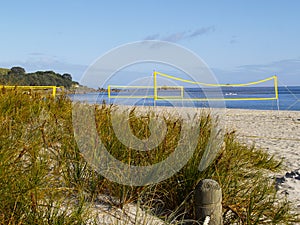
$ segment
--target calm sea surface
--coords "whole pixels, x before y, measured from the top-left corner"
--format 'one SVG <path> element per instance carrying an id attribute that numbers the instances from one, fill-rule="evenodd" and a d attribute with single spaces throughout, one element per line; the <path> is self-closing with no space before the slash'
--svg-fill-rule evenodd
<path id="1" fill-rule="evenodd" d="M 76 94 L 70 96 L 75 101 L 79 101 L 91 103 L 102 103 L 104 100 L 107 104 L 134 105 L 144 105 L 171 106 L 196 107 L 221 107 L 232 108 L 249 109 L 272 110 L 291 110 L 300 111 L 300 86 L 290 86 L 286 87 L 278 87 L 278 100 L 245 100 L 248 99 L 256 99 L 271 98 L 275 97 L 274 87 L 241 87 L 243 88 L 235 87 L 226 87 L 221 90 L 217 91 L 213 89 L 205 89 L 185 88 L 184 93 L 179 90 L 157 90 L 157 96 L 167 98 L 167 100 L 159 100 L 154 103 L 153 96 L 153 90 L 126 90 L 119 92 L 112 92 L 111 97 L 109 99 L 107 93 L 98 93 Z M 174 100 L 171 98 L 182 98 L 183 95 L 183 99 L 191 99 L 188 101 Z M 206 101 L 192 100 L 195 99 L 211 99 L 213 100 Z M 240 100 L 229 100 L 231 99 L 242 99 Z"/>

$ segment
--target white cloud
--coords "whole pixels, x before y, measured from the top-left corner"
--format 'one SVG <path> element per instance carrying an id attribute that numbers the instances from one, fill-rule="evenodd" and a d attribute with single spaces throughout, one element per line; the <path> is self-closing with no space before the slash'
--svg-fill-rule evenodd
<path id="1" fill-rule="evenodd" d="M 202 36 L 206 34 L 211 33 L 215 31 L 215 27 L 213 26 L 210 26 L 206 27 L 202 27 L 192 31 L 182 31 L 174 33 L 164 36 L 157 33 L 156 34 L 148 35 L 148 36 L 143 39 L 145 40 L 159 40 L 173 42 L 178 42 L 186 39 L 193 38 L 200 36 Z"/>

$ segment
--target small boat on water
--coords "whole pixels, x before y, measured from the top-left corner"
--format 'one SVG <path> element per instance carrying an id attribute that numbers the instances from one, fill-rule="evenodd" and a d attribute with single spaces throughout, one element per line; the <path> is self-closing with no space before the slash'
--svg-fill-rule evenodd
<path id="1" fill-rule="evenodd" d="M 226 96 L 236 96 L 237 94 L 238 93 L 228 92 L 230 93 L 225 93 Z"/>

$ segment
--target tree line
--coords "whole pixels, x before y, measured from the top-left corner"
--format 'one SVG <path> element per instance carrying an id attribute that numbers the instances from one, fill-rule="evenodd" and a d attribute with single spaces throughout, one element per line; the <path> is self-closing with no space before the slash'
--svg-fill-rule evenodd
<path id="1" fill-rule="evenodd" d="M 53 71 L 39 71 L 32 73 L 26 73 L 25 69 L 21 67 L 13 67 L 10 69 L 6 69 L 0 68 L 0 85 L 7 85 L 30 86 L 63 86 L 68 89 L 75 85 L 79 85 L 79 83 L 72 80 L 72 75 L 67 73 L 63 74 L 56 73 Z"/>

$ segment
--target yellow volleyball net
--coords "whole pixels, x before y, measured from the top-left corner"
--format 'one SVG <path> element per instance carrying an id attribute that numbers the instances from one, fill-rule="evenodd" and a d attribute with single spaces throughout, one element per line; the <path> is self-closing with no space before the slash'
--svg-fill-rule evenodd
<path id="1" fill-rule="evenodd" d="M 20 90 L 24 90 L 26 94 L 27 93 L 30 94 L 34 92 L 39 92 L 43 94 L 47 93 L 51 93 L 53 97 L 55 97 L 57 93 L 57 91 L 64 92 L 64 86 L 58 86 L 60 87 L 54 86 L 17 86 L 1 85 L 0 88 L 3 89 L 9 89 Z"/>
<path id="2" fill-rule="evenodd" d="M 273 76 L 262 80 L 247 83 L 233 84 L 213 84 L 189 80 L 155 71 L 153 73 L 153 86 L 128 86 L 108 85 L 108 98 L 151 98 L 155 101 L 165 100 L 166 101 L 173 101 L 177 100 L 184 101 L 250 101 L 273 100 L 278 100 L 278 83 L 277 76 Z"/>
<path id="3" fill-rule="evenodd" d="M 162 99 L 167 100 L 181 100 L 204 101 L 217 101 L 221 100 L 229 101 L 250 100 L 248 101 L 259 100 L 278 100 L 278 83 L 277 76 L 273 76 L 262 80 L 246 83 L 234 84 L 213 84 L 188 80 L 173 76 L 163 73 L 155 71 L 153 74 L 154 94 L 154 100 L 158 100 Z M 182 85 L 185 84 L 184 92 L 189 93 L 193 89 L 198 89 L 198 93 L 194 94 L 189 94 L 187 97 L 183 96 L 180 98 L 173 97 L 168 99 L 163 96 L 159 95 L 158 88 L 159 79 L 160 77 L 170 81 L 178 83 Z M 217 94 L 213 98 L 213 92 L 222 92 Z"/>

